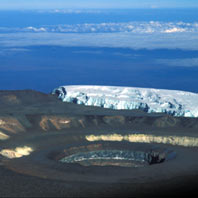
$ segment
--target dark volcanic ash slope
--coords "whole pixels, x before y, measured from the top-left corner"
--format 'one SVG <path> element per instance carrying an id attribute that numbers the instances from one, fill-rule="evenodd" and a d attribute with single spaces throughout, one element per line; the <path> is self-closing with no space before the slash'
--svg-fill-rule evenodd
<path id="1" fill-rule="evenodd" d="M 21 91 L 0 91 L 0 130 L 7 134 L 14 134 L 19 132 L 36 130 L 39 131 L 43 131 L 66 130 L 72 128 L 83 128 L 87 127 L 96 128 L 104 128 L 108 127 L 113 128 L 120 128 L 122 129 L 132 127 L 132 129 L 140 129 L 161 130 L 165 129 L 170 130 L 188 131 L 189 132 L 198 130 L 198 119 L 192 118 L 175 117 L 163 114 L 147 114 L 138 110 L 117 110 L 105 109 L 97 107 L 91 107 L 69 103 L 64 103 L 58 100 L 55 96 L 31 90 L 23 90 Z"/>
<path id="2" fill-rule="evenodd" d="M 198 137 L 198 119 L 194 118 L 188 118 L 176 117 L 160 114 L 147 114 L 138 110 L 113 110 L 66 103 L 59 101 L 56 96 L 30 90 L 22 90 L 20 91 L 0 91 L 0 150 L 9 148 L 12 149 L 26 145 L 32 147 L 34 151 L 28 156 L 15 159 L 9 159 L 0 155 L 0 174 L 1 178 L 0 183 L 1 189 L 0 196 L 33 196 L 40 197 L 38 196 L 91 197 L 103 197 L 127 195 L 131 197 L 162 197 L 162 195 L 173 196 L 175 197 L 181 194 L 189 193 L 195 190 L 198 179 L 197 161 L 198 163 L 197 147 L 186 147 L 169 144 L 170 140 L 167 140 L 168 144 L 144 143 L 130 143 L 130 138 L 126 135 L 138 132 L 138 133 L 158 136 L 172 136 Z M 160 150 L 173 150 L 177 154 L 175 159 L 164 163 L 136 169 L 111 166 L 102 167 L 98 166 L 93 166 L 85 167 L 78 164 L 63 165 L 54 160 L 52 160 L 65 153 L 77 151 L 80 152 L 87 147 L 90 152 L 96 148 L 103 148 L 121 148 L 146 150 L 154 147 Z M 109 134 L 120 134 L 119 138 L 113 136 L 111 140 L 107 139 L 105 146 L 103 141 L 90 141 L 84 137 L 91 135 L 100 136 Z M 122 141 L 118 140 L 122 134 L 125 139 Z"/>

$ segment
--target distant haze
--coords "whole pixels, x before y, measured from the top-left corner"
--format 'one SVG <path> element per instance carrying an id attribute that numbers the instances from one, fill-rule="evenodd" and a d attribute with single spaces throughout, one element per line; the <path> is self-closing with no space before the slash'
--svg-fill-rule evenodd
<path id="1" fill-rule="evenodd" d="M 103 0 L 75 0 L 71 1 L 59 0 L 53 1 L 55 0 L 42 0 L 44 1 L 36 0 L 4 0 L 0 0 L 0 9 L 55 9 L 76 8 L 120 8 L 172 8 L 193 8 L 198 7 L 198 3 L 197 0 L 140 0 L 142 1 L 136 0 L 107 0 L 109 1 Z"/>
<path id="2" fill-rule="evenodd" d="M 198 9 L 172 9 L 148 9 L 63 9 L 68 5 L 58 0 L 56 6 L 63 7 L 43 10 L 52 6 L 53 2 L 46 4 L 50 1 L 44 0 L 39 2 L 30 0 L 22 1 L 4 1 L 0 0 L 0 8 L 9 8 L 34 9 L 37 4 L 39 10 L 0 10 L 0 89 L 33 89 L 46 92 L 49 92 L 56 87 L 63 85 L 101 85 L 143 87 L 163 89 L 171 89 L 198 92 L 198 21 Z M 109 6 L 122 6 L 129 5 L 130 2 L 135 6 L 135 1 L 124 1 L 123 5 L 118 1 L 114 0 L 115 4 L 111 1 L 107 1 Z M 174 6 L 177 2 L 178 7 L 184 5 L 186 1 L 164 1 L 170 6 Z M 71 2 L 78 2 L 78 6 L 82 6 L 89 8 L 92 4 L 87 1 L 80 1 L 84 3 L 75 0 Z M 108 5 L 103 1 L 100 1 L 100 6 Z M 151 1 L 141 1 L 141 6 L 146 5 L 142 2 L 153 2 Z M 188 1 L 188 6 L 192 5 L 192 1 Z M 157 2 L 162 4 L 162 1 L 155 1 Z M 95 4 L 99 1 L 93 1 Z"/>

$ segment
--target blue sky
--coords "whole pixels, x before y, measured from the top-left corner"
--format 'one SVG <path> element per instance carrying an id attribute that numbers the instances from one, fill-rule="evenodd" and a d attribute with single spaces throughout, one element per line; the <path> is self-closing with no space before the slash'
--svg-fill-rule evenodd
<path id="1" fill-rule="evenodd" d="M 0 0 L 0 9 L 50 9 L 71 8 L 185 8 L 189 7 L 193 8 L 197 7 L 198 9 L 198 1 L 196 0 L 71 0 L 73 1 L 67 0 L 15 0 Z"/>
<path id="2" fill-rule="evenodd" d="M 54 11 L 34 12 L 0 12 L 0 89 L 34 89 L 48 93 L 54 88 L 61 85 L 84 84 L 129 86 L 174 89 L 198 92 L 197 86 L 198 82 L 198 13 L 196 9 L 172 9 L 167 10 L 149 9 L 145 10 L 137 9 L 132 11 L 97 12 L 101 8 L 198 8 L 198 0 L 103 0 L 0 0 L 0 9 L 4 10 L 19 9 L 50 9 Z M 81 8 L 89 9 L 96 8 L 96 12 L 94 10 L 81 10 Z M 66 10 L 56 10 L 61 8 Z M 73 11 L 73 7 L 78 9 Z M 66 14 L 56 14 L 61 12 Z"/>

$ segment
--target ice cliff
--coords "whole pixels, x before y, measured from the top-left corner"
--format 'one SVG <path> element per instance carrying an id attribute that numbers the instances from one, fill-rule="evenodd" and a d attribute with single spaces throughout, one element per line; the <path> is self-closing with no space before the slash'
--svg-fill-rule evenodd
<path id="1" fill-rule="evenodd" d="M 127 87 L 105 86 L 61 86 L 53 90 L 52 94 L 57 94 L 59 99 L 60 99 L 64 102 L 69 102 L 91 106 L 96 106 L 105 108 L 118 109 L 140 109 L 146 112 L 151 113 L 166 113 L 175 116 L 194 117 L 198 117 L 198 94 L 189 92 L 172 90 L 168 90 L 145 88 Z"/>

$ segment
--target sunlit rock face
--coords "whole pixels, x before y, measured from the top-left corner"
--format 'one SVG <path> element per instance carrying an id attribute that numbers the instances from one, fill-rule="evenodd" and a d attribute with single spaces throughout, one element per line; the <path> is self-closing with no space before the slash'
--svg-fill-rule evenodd
<path id="1" fill-rule="evenodd" d="M 17 98 L 17 96 L 13 94 L 6 94 L 2 96 L 0 100 L 0 102 L 5 103 L 9 105 L 17 105 L 21 103 L 21 102 L 19 98 Z"/>
<path id="2" fill-rule="evenodd" d="M 5 140 L 9 139 L 9 136 L 4 133 L 0 131 L 0 140 Z"/>
<path id="3" fill-rule="evenodd" d="M 8 116 L 0 116 L 0 130 L 8 131 L 10 133 L 15 133 L 24 132 L 25 130 L 24 126 L 23 126 L 17 118 L 18 117 Z"/>
<path id="4" fill-rule="evenodd" d="M 198 147 L 198 139 L 197 137 L 181 136 L 165 136 L 167 135 L 162 136 L 143 134 L 131 134 L 127 135 L 115 134 L 107 134 L 103 135 L 88 135 L 87 134 L 86 139 L 91 142 L 100 141 L 118 141 L 116 142 L 126 141 L 134 143 L 157 143 L 173 145 L 188 147 Z"/>
<path id="5" fill-rule="evenodd" d="M 77 123 L 73 123 L 75 122 L 75 120 L 70 117 L 63 116 L 43 115 L 45 116 L 41 116 L 41 118 L 39 122 L 39 126 L 45 131 L 51 130 L 52 129 L 59 130 L 69 128 L 75 125 L 75 124 L 77 125 L 79 124 L 80 126 L 80 123 L 76 121 Z"/>
<path id="6" fill-rule="evenodd" d="M 4 156 L 4 157 L 12 159 L 15 158 L 21 158 L 21 157 L 30 155 L 30 153 L 34 151 L 33 150 L 31 147 L 25 146 L 23 147 L 18 147 L 14 149 L 4 149 L 0 151 L 0 155 Z"/>
<path id="7" fill-rule="evenodd" d="M 105 108 L 118 109 L 139 109 L 149 113 L 164 113 L 175 116 L 192 117 L 198 117 L 198 94 L 189 92 L 182 91 L 168 90 L 155 89 L 143 88 L 125 87 L 101 86 L 61 86 L 61 87 L 54 89 L 52 93 L 57 94 L 59 99 L 60 99 L 64 102 L 69 102 L 91 106 L 96 106 Z"/>

